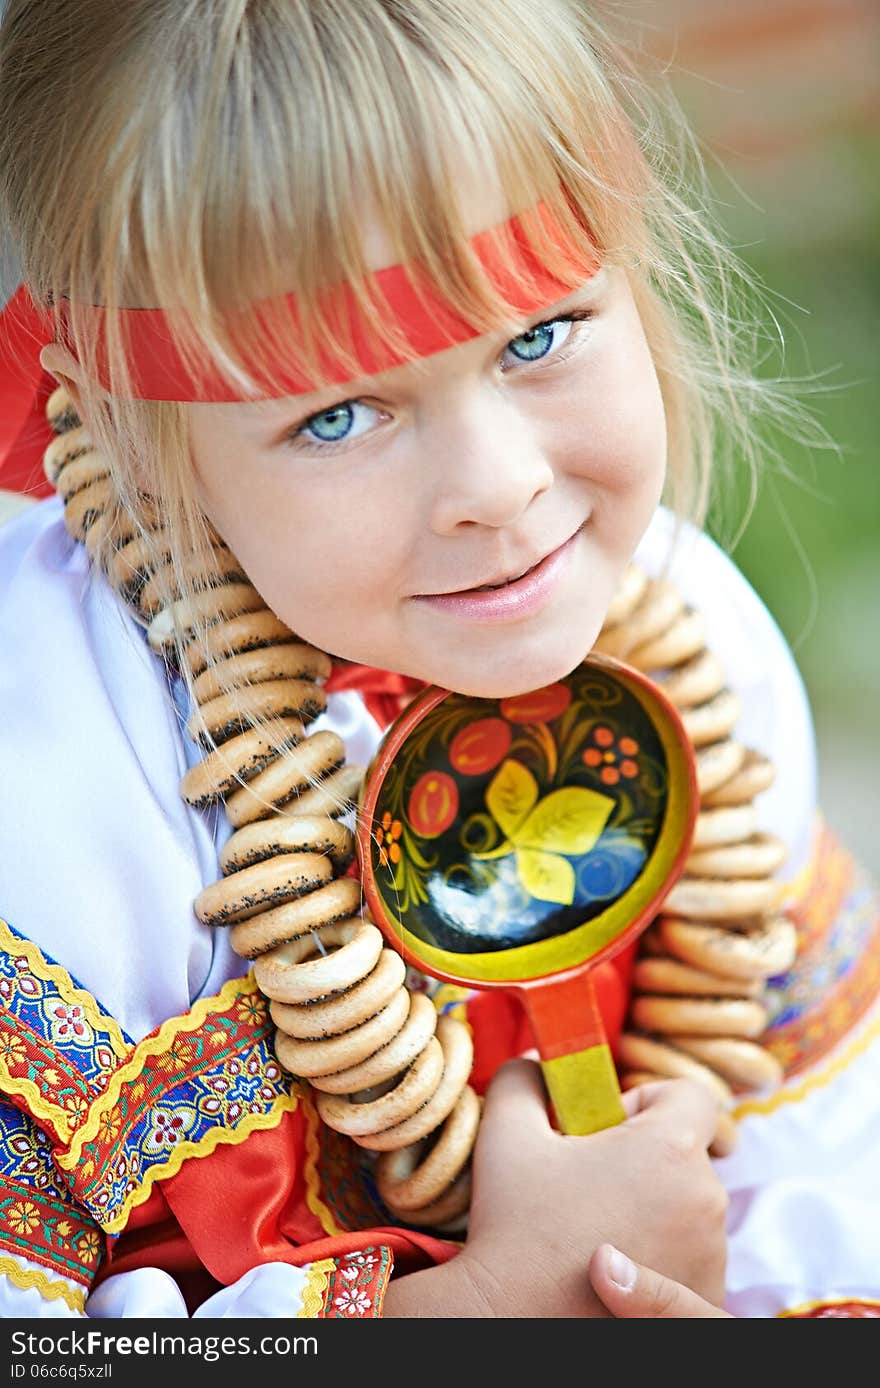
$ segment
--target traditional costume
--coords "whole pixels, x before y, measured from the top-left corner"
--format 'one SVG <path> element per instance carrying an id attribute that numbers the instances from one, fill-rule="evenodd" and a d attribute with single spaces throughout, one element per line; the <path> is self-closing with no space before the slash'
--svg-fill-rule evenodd
<path id="1" fill-rule="evenodd" d="M 209 929 L 193 912 L 193 899 L 216 880 L 229 826 L 216 805 L 194 809 L 180 798 L 180 783 L 203 755 L 188 735 L 185 687 L 66 528 L 58 499 L 34 507 L 0 532 L 0 644 L 11 653 L 0 674 L 1 842 L 10 846 L 0 900 L 0 1161 L 0 1312 L 7 1315 L 178 1316 L 376 1316 L 389 1278 L 456 1255 L 457 1238 L 410 1227 L 391 1212 L 378 1193 L 369 1153 L 319 1120 L 309 1087 L 281 1068 L 264 997 L 224 929 Z M 661 508 L 634 556 L 646 575 L 666 575 L 705 619 L 708 646 L 720 657 L 743 710 L 736 736 L 778 766 L 775 782 L 761 796 L 761 827 L 786 844 L 786 910 L 801 934 L 796 964 L 771 989 L 775 1015 L 764 1041 L 786 1072 L 781 1086 L 740 1106 L 740 1146 L 719 1167 L 731 1191 L 730 1309 L 738 1315 L 807 1314 L 871 1314 L 880 1246 L 879 1185 L 870 1140 L 880 1136 L 876 893 L 818 815 L 812 727 L 803 687 L 784 639 L 752 589 L 712 541 L 685 525 L 671 553 L 673 518 Z M 327 681 L 327 709 L 312 725 L 339 733 L 351 759 L 369 762 L 387 721 L 418 682 L 350 668 Z M 483 1089 L 500 1061 L 532 1045 L 524 1020 L 511 1000 L 410 980 L 469 1026 L 474 1042 L 473 1087 Z M 599 997 L 611 1041 L 617 1040 L 626 1014 L 634 950 L 606 966 Z M 19 412 L 5 421 L 20 460 L 34 447 L 33 416 Z"/>
<path id="2" fill-rule="evenodd" d="M 375 1315 L 394 1259 L 400 1271 L 455 1254 L 457 1243 L 403 1229 L 382 1211 L 358 1148 L 319 1123 L 308 1090 L 280 1071 L 263 1001 L 221 930 L 209 931 L 192 913 L 192 898 L 217 875 L 217 855 L 230 830 L 217 811 L 193 811 L 179 798 L 179 780 L 200 753 L 185 732 L 179 687 L 63 526 L 61 505 L 49 499 L 0 531 L 0 641 L 17 656 L 3 665 L 0 835 L 12 848 L 4 874 L 1 980 L 3 1090 L 3 1314 L 176 1315 Z M 689 531 L 674 576 L 702 604 L 716 645 L 730 655 L 731 683 L 743 699 L 749 744 L 777 753 L 780 774 L 762 804 L 764 822 L 791 845 L 791 910 L 806 936 L 797 966 L 778 986 L 773 1043 L 791 1076 L 779 1090 L 741 1106 L 739 1150 L 720 1167 L 732 1193 L 730 1305 L 739 1315 L 767 1315 L 819 1300 L 871 1298 L 880 1252 L 873 1132 L 880 1138 L 876 1085 L 876 901 L 867 882 L 816 815 L 812 732 L 803 688 L 784 641 L 754 592 L 710 540 Z M 333 691 L 321 722 L 341 733 L 355 758 L 368 761 L 382 734 L 358 691 Z M 507 1034 L 482 1036 L 480 998 L 447 997 L 441 988 L 434 1002 L 463 1008 L 476 1031 L 479 1085 L 504 1053 L 530 1044 L 514 1017 L 486 1019 Z M 671 517 L 660 511 L 635 556 L 650 573 L 663 565 Z"/>

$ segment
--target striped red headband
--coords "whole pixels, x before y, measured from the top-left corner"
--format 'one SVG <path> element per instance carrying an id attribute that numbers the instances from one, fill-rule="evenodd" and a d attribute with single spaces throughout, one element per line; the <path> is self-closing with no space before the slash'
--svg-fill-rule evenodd
<path id="1" fill-rule="evenodd" d="M 364 312 L 348 284 L 334 288 L 320 300 L 320 312 L 327 322 L 346 324 L 347 340 L 361 375 L 373 375 L 415 358 L 426 357 L 478 336 L 480 331 L 456 312 L 423 272 L 398 264 L 376 272 L 375 312 Z M 37 495 L 44 492 L 39 464 L 49 437 L 44 415 L 45 402 L 56 384 L 38 362 L 42 346 L 56 339 L 63 307 L 46 313 L 37 308 L 25 287 L 21 285 L 0 315 L 0 486 L 26 487 Z M 269 381 L 254 372 L 256 395 L 243 396 L 210 360 L 190 369 L 177 347 L 164 309 L 119 309 L 117 316 L 135 398 L 154 400 L 216 402 L 295 395 L 313 390 L 320 384 L 340 384 L 351 378 L 350 362 L 319 352 L 319 380 L 309 377 L 300 366 L 280 366 Z M 474 235 L 469 242 L 490 284 L 518 313 L 531 314 L 571 293 L 572 284 L 549 271 L 537 253 L 522 213 L 502 224 Z M 597 254 L 579 252 L 559 233 L 545 204 L 539 203 L 533 212 L 565 258 L 567 271 L 573 279 L 590 277 L 598 268 Z M 93 328 L 99 382 L 108 390 L 105 310 L 100 306 L 79 307 Z M 401 331 L 407 350 L 396 351 L 375 332 L 376 312 Z M 283 299 L 295 333 L 298 318 L 295 294 Z M 259 320 L 261 305 L 252 310 Z"/>

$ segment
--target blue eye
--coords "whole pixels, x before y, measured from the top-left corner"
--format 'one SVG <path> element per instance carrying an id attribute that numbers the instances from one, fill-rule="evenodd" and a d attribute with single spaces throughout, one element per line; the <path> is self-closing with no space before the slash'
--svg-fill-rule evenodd
<path id="1" fill-rule="evenodd" d="M 363 414 L 378 415 L 378 411 L 360 401 L 351 401 L 339 404 L 312 416 L 304 423 L 298 432 L 312 441 L 327 443 L 346 441 L 362 434 L 370 427 L 370 421 L 363 418 Z"/>
<path id="2" fill-rule="evenodd" d="M 566 341 L 572 330 L 572 320 L 568 318 L 561 318 L 537 325 L 511 340 L 507 348 L 519 361 L 532 362 L 547 356 L 557 349 Z"/>

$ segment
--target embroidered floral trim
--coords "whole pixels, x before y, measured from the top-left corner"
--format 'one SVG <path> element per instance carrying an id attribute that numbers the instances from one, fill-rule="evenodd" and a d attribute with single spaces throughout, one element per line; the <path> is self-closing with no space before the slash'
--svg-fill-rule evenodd
<path id="1" fill-rule="evenodd" d="M 37 948 L 0 919 L 0 1088 L 65 1143 L 86 1116 L 94 1090 L 103 1088 L 119 1060 L 130 1054 L 131 1046 L 114 1020 L 106 1016 L 87 992 L 79 987 L 62 967 L 46 959 Z"/>
<path id="2" fill-rule="evenodd" d="M 0 1248 L 35 1263 L 39 1263 L 87 1287 L 91 1284 L 104 1252 L 104 1239 L 91 1219 L 75 1207 L 15 1182 L 5 1180 L 0 1183 Z"/>
<path id="3" fill-rule="evenodd" d="M 393 1256 L 388 1246 L 370 1246 L 359 1252 L 346 1254 L 335 1260 L 335 1266 L 328 1279 L 323 1313 L 325 1318 L 380 1318 L 385 1294 L 393 1266 Z"/>
<path id="4" fill-rule="evenodd" d="M 132 1208 L 148 1199 L 154 1182 L 171 1178 L 188 1158 L 210 1155 L 220 1144 L 240 1144 L 251 1132 L 276 1126 L 285 1111 L 296 1111 L 301 1089 L 280 1066 L 271 1047 L 275 1028 L 252 974 L 229 981 L 216 997 L 200 1000 L 188 1015 L 168 1021 L 134 1047 L 128 1059 L 111 1077 L 104 1091 L 96 1095 L 67 1149 L 55 1152 L 55 1160 L 67 1178 L 75 1198 L 107 1233 L 123 1229 Z"/>
<path id="5" fill-rule="evenodd" d="M 11 1257 L 0 1256 L 0 1275 L 5 1275 L 18 1287 L 24 1290 L 36 1288 L 46 1300 L 63 1300 L 73 1312 L 85 1313 L 86 1292 L 70 1287 L 61 1279 L 50 1278 L 43 1272 L 36 1269 L 24 1268 Z"/>
<path id="6" fill-rule="evenodd" d="M 0 917 L 0 952 L 13 956 L 14 962 L 26 961 L 28 972 L 36 979 L 51 983 L 61 999 L 70 1006 L 81 1009 L 83 1018 L 94 1031 L 106 1034 L 107 1042 L 119 1058 L 124 1058 L 131 1050 L 131 1042 L 127 1039 L 116 1021 L 101 1009 L 97 1001 L 84 989 L 80 988 L 64 968 L 46 958 L 38 947 L 17 932 Z M 3 1004 L 6 1005 L 6 997 L 3 993 Z"/>
<path id="7" fill-rule="evenodd" d="M 786 1086 L 762 1099 L 746 1100 L 738 1104 L 732 1111 L 732 1117 L 737 1120 L 754 1115 L 766 1115 L 774 1112 L 788 1104 L 800 1102 L 815 1090 L 828 1084 L 847 1068 L 880 1037 L 880 1016 L 877 1016 L 842 1052 L 820 1070 L 809 1075 L 798 1084 Z"/>
<path id="8" fill-rule="evenodd" d="M 869 1010 L 880 990 L 880 899 L 871 880 L 826 828 L 816 849 L 817 870 L 805 895 L 791 905 L 787 912 L 798 928 L 799 954 L 791 971 L 773 982 L 768 993 L 772 1011 L 771 1022 L 762 1041 L 776 1055 L 789 1077 L 813 1065 L 836 1047 Z"/>
<path id="9" fill-rule="evenodd" d="M 280 1066 L 273 1051 L 274 1026 L 252 974 L 230 980 L 217 996 L 200 1000 L 187 1015 L 169 1020 L 136 1045 L 126 1040 L 115 1022 L 109 1026 L 98 1004 L 61 969 L 3 923 L 2 941 L 13 947 L 0 956 L 0 982 L 5 981 L 0 1018 L 0 1080 L 17 1109 L 23 1109 L 48 1132 L 56 1174 L 62 1178 L 65 1200 L 73 1199 L 86 1219 L 111 1235 L 123 1229 L 131 1209 L 149 1198 L 154 1181 L 173 1177 L 187 1158 L 209 1155 L 220 1144 L 239 1144 L 253 1131 L 277 1126 L 283 1113 L 297 1109 L 300 1088 Z M 87 1272 L 95 1239 L 95 1263 L 102 1244 L 99 1232 L 86 1224 L 76 1251 Z M 14 1210 L 6 1235 L 16 1237 Z"/>

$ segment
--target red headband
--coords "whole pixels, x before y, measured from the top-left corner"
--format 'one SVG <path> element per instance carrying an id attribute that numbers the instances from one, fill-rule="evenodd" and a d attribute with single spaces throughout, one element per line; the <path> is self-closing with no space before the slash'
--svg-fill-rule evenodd
<path id="1" fill-rule="evenodd" d="M 399 264 L 376 273 L 376 313 L 361 310 L 349 285 L 337 286 L 321 299 L 320 311 L 326 322 L 345 325 L 347 340 L 362 375 L 374 375 L 416 357 L 426 357 L 478 336 L 480 331 L 454 311 L 423 273 Z M 38 356 L 43 345 L 57 337 L 55 313 L 42 313 L 21 285 L 0 315 L 0 484 L 45 493 L 39 462 L 50 436 L 44 415 L 45 403 L 56 381 L 42 370 Z M 163 309 L 119 309 L 118 320 L 136 399 L 215 402 L 294 395 L 313 390 L 321 383 L 340 384 L 351 378 L 350 366 L 328 352 L 319 355 L 320 383 L 295 367 L 280 367 L 274 381 L 255 375 L 257 397 L 238 393 L 210 360 L 200 364 L 197 371 L 190 371 L 179 353 Z M 492 287 L 519 313 L 530 314 L 570 294 L 572 285 L 549 272 L 535 251 L 522 214 L 477 235 L 469 241 Z M 108 390 L 105 311 L 100 305 L 84 308 L 93 328 L 100 384 Z M 565 253 L 572 276 L 587 278 L 599 269 L 595 253 L 580 256 L 557 231 L 553 242 Z M 375 332 L 375 314 L 390 319 L 402 332 L 409 349 L 398 353 L 385 345 Z M 531 212 L 552 236 L 555 222 L 542 202 Z M 298 318 L 295 295 L 283 296 L 295 332 Z"/>

